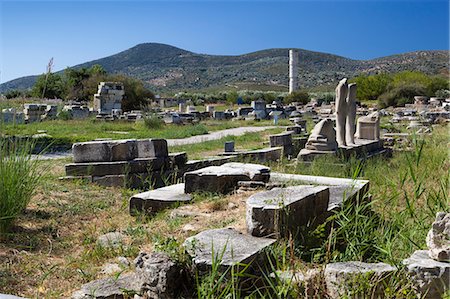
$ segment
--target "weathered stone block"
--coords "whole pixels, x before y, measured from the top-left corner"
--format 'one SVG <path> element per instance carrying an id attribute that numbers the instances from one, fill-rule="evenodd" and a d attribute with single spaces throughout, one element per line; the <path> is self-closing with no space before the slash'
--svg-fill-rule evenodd
<path id="1" fill-rule="evenodd" d="M 170 153 L 169 156 L 170 161 L 173 168 L 174 167 L 180 168 L 182 167 L 187 163 L 188 159 L 186 152 L 180 152 L 178 153 Z"/>
<path id="2" fill-rule="evenodd" d="M 130 198 L 129 206 L 130 214 L 135 215 L 139 212 L 143 212 L 148 214 L 152 214 L 169 207 L 177 203 L 187 202 L 191 201 L 191 196 L 184 193 L 184 184 L 176 184 L 141 193 L 135 195 Z"/>
<path id="3" fill-rule="evenodd" d="M 99 162 L 77 163 L 65 164 L 66 176 L 86 176 L 90 175 L 95 176 L 116 175 L 120 175 L 125 173 L 129 167 L 129 163 L 125 161 L 121 161 L 117 162 Z"/>
<path id="4" fill-rule="evenodd" d="M 141 140 L 137 140 L 137 147 L 138 155 L 136 155 L 140 158 L 159 157 L 167 157 L 168 155 L 168 148 L 167 141 L 164 139 L 145 139 Z"/>
<path id="5" fill-rule="evenodd" d="M 293 186 L 285 188 L 275 188 L 271 190 L 252 195 L 247 201 L 247 210 L 246 214 L 247 230 L 251 235 L 260 237 L 265 236 L 275 237 L 286 236 L 289 232 L 295 236 L 298 232 L 299 228 L 313 222 L 316 217 L 327 212 L 329 197 L 329 188 L 322 186 Z"/>
<path id="6" fill-rule="evenodd" d="M 450 262 L 450 213 L 440 212 L 436 215 L 435 223 L 433 221 L 432 227 L 427 235 L 426 242 L 429 249 L 429 253 L 430 257 L 438 261 Z"/>
<path id="7" fill-rule="evenodd" d="M 152 172 L 156 171 L 165 170 L 169 168 L 170 164 L 169 165 L 170 160 L 168 158 L 162 157 L 154 157 L 150 158 L 138 158 L 131 161 L 129 163 L 127 171 L 129 173 L 141 173 Z"/>
<path id="8" fill-rule="evenodd" d="M 293 148 L 292 139 L 292 131 L 289 131 L 278 134 L 269 136 L 270 143 L 270 147 L 283 147 L 283 152 L 284 156 L 287 156 L 292 155 Z"/>
<path id="9" fill-rule="evenodd" d="M 72 145 L 73 160 L 75 163 L 86 162 L 111 161 L 111 149 L 107 142 L 101 141 L 92 141 L 90 142 L 76 143 Z"/>
<path id="10" fill-rule="evenodd" d="M 110 145 L 111 151 L 111 161 L 126 161 L 131 160 L 137 157 L 138 151 L 137 153 L 136 140 L 118 140 L 116 141 L 108 142 L 109 147 Z"/>
<path id="11" fill-rule="evenodd" d="M 211 166 L 194 171 L 185 173 L 184 177 L 185 181 L 185 192 L 190 193 L 200 191 L 204 191 L 222 193 L 228 193 L 232 191 L 236 188 L 239 181 L 250 181 L 250 180 L 267 182 L 270 177 L 270 168 L 262 165 L 241 163 L 227 163 L 221 166 Z"/>
<path id="12" fill-rule="evenodd" d="M 181 277 L 181 269 L 167 254 L 159 252 L 154 252 L 149 254 L 141 252 L 135 260 L 136 272 L 138 278 L 143 282 L 140 293 L 145 294 L 145 298 L 154 299 L 166 299 L 177 298 L 177 293 L 179 293 L 182 282 Z"/>
<path id="13" fill-rule="evenodd" d="M 191 257 L 193 257 L 193 261 L 197 268 L 202 272 L 206 272 L 211 269 L 213 262 L 220 263 L 222 271 L 231 266 L 239 264 L 251 264 L 250 271 L 257 271 L 258 267 L 266 264 L 267 260 L 267 256 L 264 250 L 276 242 L 274 239 L 258 238 L 243 234 L 233 229 L 213 229 L 204 231 L 185 240 L 184 245 Z M 219 260 L 220 255 L 221 259 Z"/>
<path id="14" fill-rule="evenodd" d="M 384 298 L 384 286 L 383 282 L 396 272 L 396 268 L 384 263 L 366 263 L 353 261 L 351 262 L 331 263 L 326 266 L 324 274 L 324 277 L 329 298 L 335 298 L 337 299 L 345 297 L 354 298 L 363 298 L 366 293 L 370 292 L 372 298 Z"/>
<path id="15" fill-rule="evenodd" d="M 117 278 L 107 278 L 93 281 L 83 285 L 80 290 L 73 293 L 72 295 L 72 299 L 91 299 L 120 298 L 126 298 L 128 293 L 133 293 L 140 294 L 140 290 L 142 283 L 134 272 L 130 274 L 121 275 Z"/>
<path id="16" fill-rule="evenodd" d="M 402 262 L 406 267 L 411 278 L 414 283 L 415 289 L 420 298 L 425 298 L 430 299 L 437 298 L 441 298 L 444 293 L 450 290 L 450 263 L 444 262 L 440 262 L 430 258 L 428 250 L 418 250 L 413 253 L 412 256 Z"/>

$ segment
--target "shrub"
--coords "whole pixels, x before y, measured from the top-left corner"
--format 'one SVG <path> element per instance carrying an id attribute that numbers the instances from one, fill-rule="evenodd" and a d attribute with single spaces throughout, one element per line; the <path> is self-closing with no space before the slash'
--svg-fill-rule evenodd
<path id="1" fill-rule="evenodd" d="M 155 114 L 151 114 L 151 115 L 144 118 L 144 122 L 146 127 L 149 129 L 159 129 L 163 127 L 164 125 L 164 121 L 161 119 Z"/>
<path id="2" fill-rule="evenodd" d="M 396 106 L 403 106 L 408 103 L 414 103 L 414 96 L 423 95 L 427 92 L 424 86 L 416 84 L 409 84 L 407 85 L 401 85 L 394 88 L 382 94 L 379 98 L 379 103 L 381 107 Z"/>
<path id="3" fill-rule="evenodd" d="M 310 98 L 309 94 L 307 92 L 303 91 L 295 91 L 291 93 L 284 98 L 284 103 L 287 104 L 294 102 L 299 102 L 303 104 L 305 104 L 309 102 Z"/>
<path id="4" fill-rule="evenodd" d="M 27 206 L 40 180 L 42 173 L 39 168 L 37 159 L 31 159 L 30 153 L 34 146 L 33 142 L 27 141 L 15 142 L 5 139 L 1 139 L 0 142 L 0 238 L 6 236 L 12 225 L 17 217 Z"/>

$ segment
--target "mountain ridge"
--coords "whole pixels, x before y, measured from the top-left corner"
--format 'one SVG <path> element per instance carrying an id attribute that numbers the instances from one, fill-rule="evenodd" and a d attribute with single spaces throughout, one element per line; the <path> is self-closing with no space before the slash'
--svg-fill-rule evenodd
<path id="1" fill-rule="evenodd" d="M 128 49 L 112 55 L 73 66 L 73 68 L 89 67 L 95 64 L 101 64 L 108 73 L 120 73 L 143 80 L 145 85 L 155 92 L 173 92 L 183 90 L 197 90 L 215 87 L 234 86 L 241 88 L 252 86 L 276 89 L 285 89 L 288 83 L 288 48 L 276 48 L 266 49 L 239 55 L 222 55 L 200 54 L 169 45 L 158 43 L 142 43 Z M 343 77 L 352 77 L 362 74 L 372 74 L 384 72 L 391 73 L 407 70 L 423 72 L 429 74 L 448 73 L 449 65 L 449 50 L 436 50 L 416 51 L 398 54 L 366 60 L 357 60 L 333 54 L 318 52 L 302 49 L 297 49 L 299 53 L 299 80 L 301 87 L 309 88 L 326 85 L 333 85 Z M 38 76 L 26 76 L 9 81 L 0 85 L 0 93 L 12 89 L 27 89 L 33 85 Z"/>

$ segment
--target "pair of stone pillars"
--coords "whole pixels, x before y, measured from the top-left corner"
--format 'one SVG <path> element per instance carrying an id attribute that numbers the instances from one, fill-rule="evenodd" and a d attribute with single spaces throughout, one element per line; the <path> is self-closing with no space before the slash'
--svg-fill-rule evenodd
<path id="1" fill-rule="evenodd" d="M 356 127 L 355 128 L 356 111 L 356 91 L 357 87 L 355 83 L 348 84 L 347 77 L 341 80 L 336 88 L 336 140 L 339 146 L 350 146 L 355 144 L 355 136 L 354 138 Z"/>

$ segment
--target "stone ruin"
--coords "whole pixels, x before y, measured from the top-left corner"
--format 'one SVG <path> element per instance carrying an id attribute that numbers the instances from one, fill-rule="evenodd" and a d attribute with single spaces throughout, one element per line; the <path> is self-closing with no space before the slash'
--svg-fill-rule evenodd
<path id="1" fill-rule="evenodd" d="M 24 113 L 20 112 L 13 108 L 6 108 L 1 110 L 0 115 L 0 123 L 8 123 L 19 124 L 23 124 L 25 121 Z"/>
<path id="2" fill-rule="evenodd" d="M 317 123 L 309 136 L 304 149 L 301 150 L 298 156 L 299 160 L 308 161 L 319 155 L 328 154 L 334 155 L 338 154 L 344 157 L 348 157 L 354 154 L 358 156 L 368 155 L 389 154 L 388 150 L 383 147 L 383 143 L 380 137 L 380 118 L 378 112 L 374 112 L 367 116 L 363 116 L 359 117 L 355 128 L 356 112 L 356 83 L 348 84 L 347 79 L 343 78 L 336 87 L 336 113 L 335 128 L 331 119 L 326 118 Z"/>
<path id="3" fill-rule="evenodd" d="M 116 118 L 122 114 L 122 99 L 125 94 L 124 87 L 123 83 L 119 82 L 100 82 L 97 93 L 94 96 L 94 110 L 98 112 L 97 118 L 112 119 Z"/>
<path id="4" fill-rule="evenodd" d="M 159 169 L 156 164 L 170 165 L 166 170 L 177 172 L 180 181 L 137 194 L 130 198 L 129 207 L 131 215 L 145 214 L 152 215 L 157 212 L 181 204 L 190 204 L 193 192 L 215 192 L 227 194 L 243 187 L 258 191 L 246 199 L 246 232 L 230 228 L 219 228 L 202 231 L 186 239 L 183 245 L 201 276 L 210 271 L 216 258 L 213 253 L 221 252 L 219 271 L 225 271 L 231 266 L 244 270 L 242 265 L 249 264 L 244 271 L 252 275 L 273 277 L 274 273 L 265 272 L 270 259 L 266 251 L 277 242 L 278 238 L 291 235 L 297 237 L 300 227 L 314 228 L 342 207 L 344 200 L 362 200 L 369 189 L 369 181 L 277 173 L 271 172 L 270 168 L 264 165 L 230 162 L 230 156 L 213 160 L 188 161 L 185 154 L 168 154 L 167 143 L 162 139 L 126 140 L 91 142 L 73 145 L 74 163 L 66 166 L 68 174 L 99 176 L 119 176 L 126 169 L 126 173 L 140 173 L 144 168 Z M 182 270 L 166 253 L 140 253 L 135 262 L 135 270 L 116 279 L 102 279 L 85 284 L 71 298 L 105 298 L 109 296 L 121 296 L 123 289 L 134 290 L 137 294 L 151 298 L 174 298 L 181 279 L 179 274 Z M 311 269 L 304 273 L 284 271 L 277 274 L 280 278 L 304 286 L 307 297 L 314 293 L 314 287 L 318 283 L 325 285 L 328 298 L 340 298 L 355 287 L 355 278 L 364 275 L 374 286 L 374 294 L 384 295 L 384 281 L 396 273 L 396 268 L 384 263 L 345 262 L 328 264 L 322 269 Z M 412 278 L 416 282 L 417 292 L 421 298 L 434 298 L 449 288 L 450 264 L 448 260 L 450 243 L 448 229 L 450 225 L 449 214 L 440 213 L 427 238 L 430 250 L 417 252 L 404 262 Z"/>
<path id="5" fill-rule="evenodd" d="M 84 119 L 90 116 L 90 108 L 77 102 L 74 102 L 74 103 L 66 105 L 62 108 L 62 111 L 69 113 L 70 117 L 73 119 Z"/>
<path id="6" fill-rule="evenodd" d="M 24 108 L 25 122 L 28 123 L 37 122 L 41 121 L 45 119 L 55 119 L 57 116 L 57 106 L 55 105 L 39 104 L 24 104 Z"/>

